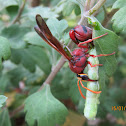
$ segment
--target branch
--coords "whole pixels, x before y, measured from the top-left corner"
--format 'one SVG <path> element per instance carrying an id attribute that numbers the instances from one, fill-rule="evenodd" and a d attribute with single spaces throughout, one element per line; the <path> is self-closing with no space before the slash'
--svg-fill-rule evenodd
<path id="1" fill-rule="evenodd" d="M 11 112 L 9 114 L 11 119 L 16 113 L 17 113 L 24 109 L 24 104 L 23 104 Z"/>
<path id="2" fill-rule="evenodd" d="M 98 9 L 102 7 L 101 6 L 107 1 L 105 0 L 99 0 L 95 5 L 95 6 L 90 9 L 87 13 L 86 15 L 89 16 L 91 15 L 98 10 L 100 10 Z"/>
<path id="3" fill-rule="evenodd" d="M 91 8 L 90 7 L 91 0 L 86 0 L 85 3 L 85 11 L 87 11 Z"/>
<path id="4" fill-rule="evenodd" d="M 106 27 L 107 27 L 108 23 L 112 17 L 118 10 L 119 9 L 113 9 L 111 12 L 107 13 L 106 14 L 105 18 L 102 23 L 103 26 Z"/>
<path id="5" fill-rule="evenodd" d="M 24 9 L 25 5 L 25 4 L 27 0 L 23 0 L 22 4 L 19 9 L 18 13 L 14 20 L 10 23 L 10 25 L 14 24 L 18 21 L 19 21 L 21 15 Z"/>
<path id="6" fill-rule="evenodd" d="M 53 79 L 56 75 L 59 70 L 61 69 L 65 62 L 66 62 L 64 57 L 62 56 L 58 63 L 55 67 L 51 72 L 45 81 L 40 88 L 39 91 L 43 88 L 44 85 L 49 84 L 50 84 Z"/>

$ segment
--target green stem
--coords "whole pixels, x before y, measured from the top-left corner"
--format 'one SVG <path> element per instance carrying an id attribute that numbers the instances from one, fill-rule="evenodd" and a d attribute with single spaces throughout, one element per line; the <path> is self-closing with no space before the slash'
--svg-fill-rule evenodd
<path id="1" fill-rule="evenodd" d="M 98 100 L 99 94 L 96 94 L 89 91 L 87 91 L 86 94 L 86 98 L 84 111 L 84 115 L 87 119 L 92 120 L 94 120 L 96 116 L 97 112 L 98 105 L 99 103 L 99 98 Z M 98 78 L 98 66 L 96 67 L 91 67 L 89 64 L 88 67 L 88 74 L 89 78 L 94 80 L 98 80 L 99 76 Z M 94 91 L 98 91 L 99 89 L 99 82 L 97 81 L 95 82 L 88 82 L 87 84 L 87 88 L 88 88 Z M 98 58 L 89 57 L 88 60 L 89 61 L 94 65 L 95 64 L 99 64 Z M 94 48 L 93 50 L 92 48 L 89 54 L 96 55 L 97 55 L 96 53 L 96 49 Z"/>
<path id="2" fill-rule="evenodd" d="M 27 0 L 23 0 L 22 3 L 21 7 L 20 7 L 17 15 L 15 19 L 11 22 L 9 26 L 12 26 L 10 25 L 17 23 L 15 22 L 19 21 L 20 18 L 25 6 Z"/>
<path id="3" fill-rule="evenodd" d="M 93 12 L 95 12 L 101 8 L 104 4 L 106 1 L 107 0 L 100 0 L 94 5 L 96 6 L 94 6 L 88 11 L 83 15 L 85 16 L 89 16 L 93 14 L 95 13 Z"/>

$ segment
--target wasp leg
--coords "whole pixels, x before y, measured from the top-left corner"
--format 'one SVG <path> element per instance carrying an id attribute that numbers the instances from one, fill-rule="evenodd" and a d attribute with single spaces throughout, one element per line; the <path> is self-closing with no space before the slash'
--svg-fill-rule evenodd
<path id="1" fill-rule="evenodd" d="M 79 79 L 77 83 L 79 91 L 82 97 L 82 98 L 86 99 L 86 98 L 83 94 L 79 85 Z"/>
<path id="2" fill-rule="evenodd" d="M 89 64 L 90 64 L 91 67 L 102 66 L 104 65 L 102 64 L 98 64 L 92 65 L 90 61 L 86 62 Z"/>
<path id="3" fill-rule="evenodd" d="M 79 42 L 78 47 L 84 48 L 88 48 L 88 46 L 83 45 L 80 43 Z"/>
<path id="4" fill-rule="evenodd" d="M 88 54 L 87 53 L 86 57 L 90 57 L 90 56 L 94 58 L 97 57 L 105 56 L 109 56 L 115 54 L 115 52 L 114 52 L 110 54 L 105 54 L 95 55 L 97 56 Z"/>
<path id="5" fill-rule="evenodd" d="M 94 93 L 97 94 L 101 93 L 101 91 L 94 91 L 84 86 L 81 80 L 80 81 L 81 86 L 87 90 L 89 90 L 89 91 Z"/>
<path id="6" fill-rule="evenodd" d="M 79 47 L 83 44 L 89 43 L 92 42 L 92 41 L 102 37 L 108 34 L 109 33 L 106 33 L 102 35 L 95 38 L 89 39 L 86 41 L 82 42 L 78 44 Z"/>

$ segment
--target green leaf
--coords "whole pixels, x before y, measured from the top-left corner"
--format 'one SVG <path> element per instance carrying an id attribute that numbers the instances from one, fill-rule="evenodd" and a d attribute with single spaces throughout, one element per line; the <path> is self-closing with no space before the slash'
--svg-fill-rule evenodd
<path id="1" fill-rule="evenodd" d="M 116 101 L 113 100 L 112 97 L 108 97 L 110 98 L 106 98 L 103 105 L 106 110 L 114 116 L 118 118 L 123 118 L 124 117 L 123 112 L 124 111 L 115 110 L 117 111 L 112 110 L 112 107 L 116 106 L 116 109 L 118 105 L 119 106 L 118 102 L 117 104 Z"/>
<path id="2" fill-rule="evenodd" d="M 3 95 L 0 95 L 0 109 L 3 105 L 1 104 L 5 103 L 5 102 L 7 99 L 7 97 Z"/>
<path id="3" fill-rule="evenodd" d="M 40 69 L 44 71 L 47 75 L 50 71 L 51 67 L 49 61 L 49 59 L 46 53 L 45 54 L 45 49 L 44 51 L 41 47 L 33 46 L 29 46 L 28 48 L 22 49 L 12 49 L 12 55 L 11 60 L 15 63 L 17 64 L 22 63 L 26 69 L 30 70 L 31 72 L 35 71 L 35 67 L 36 65 L 40 67 Z"/>
<path id="4" fill-rule="evenodd" d="M 69 16 L 72 12 L 75 7 L 75 3 L 71 2 L 72 1 L 67 1 L 64 6 L 63 13 L 64 16 Z"/>
<path id="5" fill-rule="evenodd" d="M 18 5 L 18 1 L 16 0 L 4 0 L 6 1 L 0 0 L 0 4 L 1 8 L 0 6 L 0 11 L 5 8 L 11 6 L 17 6 Z"/>
<path id="6" fill-rule="evenodd" d="M 75 9 L 74 10 L 76 15 L 82 14 L 81 13 L 81 11 L 79 6 L 77 5 L 75 5 Z"/>
<path id="7" fill-rule="evenodd" d="M 35 32 L 28 32 L 24 37 L 23 41 L 24 40 L 26 42 L 30 43 L 30 44 L 39 46 L 44 47 L 50 49 L 51 49 L 49 45 Z"/>
<path id="8" fill-rule="evenodd" d="M 65 16 L 69 16 L 72 12 L 74 10 L 76 15 L 79 15 L 81 12 L 79 4 L 76 0 L 68 0 L 70 1 L 66 1 L 64 4 L 63 11 L 63 15 Z"/>
<path id="9" fill-rule="evenodd" d="M 74 79 L 76 75 L 72 72 L 71 71 L 67 66 L 66 68 L 62 68 L 58 73 L 52 82 L 51 90 L 53 95 L 58 99 L 69 99 L 70 95 L 69 94 L 69 89 L 70 91 L 71 86 L 76 85 L 76 81 L 78 80 Z M 74 96 L 76 97 L 74 94 L 73 99 L 74 97 Z"/>
<path id="10" fill-rule="evenodd" d="M 116 0 L 106 0 L 105 5 L 106 9 L 108 7 L 111 7 L 114 3 Z"/>
<path id="11" fill-rule="evenodd" d="M 50 18 L 47 20 L 47 24 L 52 33 L 57 39 L 61 39 L 63 35 L 64 29 L 65 31 L 68 26 L 67 21 L 63 19 L 64 20 L 60 20 L 60 21 L 55 18 Z"/>
<path id="12" fill-rule="evenodd" d="M 75 104 L 79 104 L 80 100 L 82 100 L 83 99 L 84 100 L 81 96 L 77 85 L 77 78 L 76 78 L 74 79 L 73 79 L 72 83 L 68 83 L 70 84 L 69 95 L 72 100 L 74 103 Z M 82 92 L 85 97 L 86 91 L 86 89 L 85 89 L 80 86 Z M 86 82 L 83 82 L 84 85 L 86 85 Z"/>
<path id="13" fill-rule="evenodd" d="M 33 73 L 30 72 L 22 66 L 20 64 L 18 67 L 14 69 L 9 71 L 7 74 L 9 77 L 10 81 L 12 84 L 13 85 L 18 86 L 19 82 L 23 80 L 24 81 L 26 85 L 30 85 L 36 83 L 40 83 L 42 81 L 43 77 L 43 71 L 42 73 L 39 69 L 35 69 L 37 70 Z"/>
<path id="14" fill-rule="evenodd" d="M 10 41 L 11 47 L 14 48 L 19 48 L 27 46 L 25 45 L 27 44 L 23 41 L 22 40 L 23 36 L 29 31 L 31 30 L 26 27 L 22 27 L 18 25 L 13 25 L 7 28 L 5 28 L 1 31 L 1 35 L 9 39 Z"/>
<path id="15" fill-rule="evenodd" d="M 27 122 L 30 126 L 33 126 L 37 121 L 37 126 L 55 126 L 59 124 L 63 124 L 65 120 L 66 116 L 68 113 L 68 112 L 65 106 L 56 99 L 55 98 L 52 94 L 51 94 L 49 85 L 45 85 L 43 89 L 40 91 L 33 94 L 27 98 L 25 102 L 25 106 L 24 110 L 26 113 L 26 118 L 25 118 Z"/>
<path id="16" fill-rule="evenodd" d="M 1 67 L 2 60 L 6 60 L 10 57 L 11 53 L 10 49 L 10 45 L 9 41 L 5 38 L 1 36 L 0 37 L 0 70 L 2 66 Z"/>
<path id="17" fill-rule="evenodd" d="M 112 9 L 122 8 L 122 7 L 126 6 L 126 0 L 115 0 L 117 1 L 113 4 Z"/>
<path id="18" fill-rule="evenodd" d="M 4 93 L 9 82 L 8 76 L 4 75 L 0 76 L 0 93 L 3 94 Z"/>
<path id="19" fill-rule="evenodd" d="M 35 17 L 38 13 L 39 14 L 44 18 L 58 17 L 58 15 L 56 13 L 52 12 L 50 8 L 46 7 L 37 6 L 39 7 L 35 7 L 28 10 L 29 11 L 22 16 L 24 16 L 28 18 L 32 21 L 36 20 L 35 19 Z"/>
<path id="20" fill-rule="evenodd" d="M 113 28 L 116 33 L 122 33 L 123 34 L 124 33 L 125 35 L 126 31 L 126 23 L 125 18 L 126 20 L 126 13 L 125 15 L 126 10 L 126 6 L 122 7 L 121 9 L 118 9 L 120 10 L 116 12 L 112 18 L 113 24 Z"/>
<path id="21" fill-rule="evenodd" d="M 94 17 L 91 17 L 90 20 L 91 22 L 90 23 L 94 26 L 93 33 L 93 38 L 97 37 L 98 36 L 102 35 L 106 33 L 108 33 L 108 35 L 107 35 L 95 40 L 94 42 L 95 48 L 96 46 L 97 55 L 102 54 L 110 54 L 114 52 L 118 53 L 117 52 L 118 48 L 119 38 L 115 33 L 107 29 L 106 29 L 103 27 L 101 25 Z M 104 65 L 102 66 L 100 66 L 99 69 L 99 80 L 100 88 L 104 89 L 103 88 L 105 83 L 106 76 L 112 76 L 112 75 L 115 71 L 117 67 L 117 62 L 115 57 L 115 53 L 114 55 L 108 56 L 104 56 L 97 58 L 99 59 L 99 63 Z"/>
<path id="22" fill-rule="evenodd" d="M 114 52 L 116 52 L 117 54 L 118 49 L 119 37 L 113 32 L 107 29 L 106 29 L 103 27 L 101 25 L 93 16 L 91 19 L 90 17 L 91 22 L 94 26 L 93 33 L 93 38 L 97 37 L 98 36 L 102 35 L 106 33 L 108 33 L 107 35 L 95 40 L 94 42 L 98 56 L 100 54 L 110 54 Z M 115 55 L 110 55 L 112 56 L 107 56 L 99 57 L 100 64 L 104 64 L 103 65 L 102 67 L 99 67 L 99 69 L 104 68 L 105 74 L 109 76 L 110 76 L 115 72 L 116 68 L 116 63 L 117 65 Z"/>
<path id="23" fill-rule="evenodd" d="M 17 14 L 18 12 L 19 6 L 10 6 L 6 8 L 7 11 L 10 17 L 11 22 Z"/>
<path id="24" fill-rule="evenodd" d="M 5 109 L 1 111 L 3 112 L 0 113 L 0 125 L 3 126 L 11 126 L 11 123 L 8 111 L 9 110 Z"/>

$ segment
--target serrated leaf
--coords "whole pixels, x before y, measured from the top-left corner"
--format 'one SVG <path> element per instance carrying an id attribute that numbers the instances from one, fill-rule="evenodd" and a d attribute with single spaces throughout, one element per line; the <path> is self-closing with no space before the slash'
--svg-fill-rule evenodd
<path id="1" fill-rule="evenodd" d="M 126 8 L 126 0 L 115 0 L 117 1 L 113 4 L 112 9 L 114 9 L 121 8 L 125 6 Z"/>
<path id="2" fill-rule="evenodd" d="M 10 57 L 11 53 L 10 49 L 10 45 L 9 41 L 5 38 L 1 36 L 0 37 L 0 70 L 1 68 L 2 60 L 6 60 Z"/>
<path id="3" fill-rule="evenodd" d="M 17 0 L 4 0 L 6 1 L 0 0 L 0 11 L 5 8 L 9 6 L 14 6 L 18 5 L 18 4 Z"/>
<path id="4" fill-rule="evenodd" d="M 112 18 L 113 24 L 113 28 L 116 33 L 124 33 L 125 35 L 126 31 L 126 20 L 125 22 L 126 18 L 126 14 L 125 16 L 126 8 L 126 6 L 122 7 L 121 9 L 118 9 L 120 10 L 116 12 Z"/>
<path id="5" fill-rule="evenodd" d="M 103 27 L 101 25 L 95 18 L 90 18 L 92 22 L 92 24 L 94 24 L 93 34 L 93 38 L 97 37 L 98 36 L 102 35 L 106 33 L 108 33 L 107 35 L 95 40 L 94 42 L 98 56 L 100 54 L 110 54 L 114 52 L 117 53 L 118 49 L 119 37 L 113 32 L 107 29 L 106 29 Z M 107 56 L 99 57 L 100 64 L 104 64 L 103 65 L 102 67 L 99 67 L 99 69 L 101 68 L 103 69 L 104 67 L 105 74 L 109 76 L 110 76 L 115 72 L 116 68 L 116 63 L 117 65 L 115 55 L 110 55 L 112 56 Z"/>
<path id="6" fill-rule="evenodd" d="M 1 104 L 5 103 L 5 102 L 7 99 L 7 97 L 3 95 L 0 95 L 0 109 L 3 105 Z"/>
<path id="7" fill-rule="evenodd" d="M 1 35 L 9 39 L 10 41 L 11 47 L 14 48 L 19 48 L 27 46 L 25 45 L 27 44 L 23 41 L 22 40 L 24 35 L 29 31 L 31 30 L 26 27 L 22 27 L 18 25 L 13 25 L 7 28 L 5 28 L 1 31 Z"/>
<path id="8" fill-rule="evenodd" d="M 47 20 L 47 24 L 52 33 L 57 39 L 61 39 L 64 31 L 64 29 L 65 31 L 68 26 L 66 19 L 65 21 L 64 19 L 59 21 L 58 19 L 54 18 L 50 18 Z"/>
<path id="9" fill-rule="evenodd" d="M 40 47 L 34 46 L 29 46 L 28 48 L 22 49 L 12 49 L 12 55 L 11 59 L 13 62 L 17 64 L 22 63 L 26 69 L 30 70 L 31 72 L 35 71 L 35 67 L 36 65 L 40 67 L 40 69 L 44 71 L 47 75 L 48 74 L 51 68 L 49 61 L 49 59 L 47 55 L 44 50 Z"/>
<path id="10" fill-rule="evenodd" d="M 49 85 L 45 85 L 43 89 L 40 91 L 33 94 L 27 98 L 25 102 L 25 106 L 24 110 L 26 113 L 26 118 L 25 118 L 27 122 L 30 126 L 33 126 L 37 121 L 37 126 L 55 126 L 59 124 L 63 124 L 63 123 L 65 120 L 66 116 L 68 113 L 68 112 L 65 106 L 56 99 L 55 98 L 52 94 L 51 94 Z"/>
<path id="11" fill-rule="evenodd" d="M 45 7 L 40 6 L 36 7 L 29 9 L 29 11 L 22 16 L 24 16 L 28 18 L 32 21 L 36 20 L 35 19 L 35 17 L 38 13 L 39 14 L 44 18 L 58 17 L 58 15 L 56 13 L 52 12 L 50 8 L 46 7 Z"/>
<path id="12" fill-rule="evenodd" d="M 11 123 L 8 111 L 9 110 L 5 109 L 1 111 L 3 112 L 0 113 L 0 125 L 3 126 L 11 126 Z"/>

